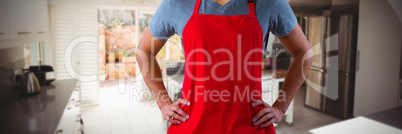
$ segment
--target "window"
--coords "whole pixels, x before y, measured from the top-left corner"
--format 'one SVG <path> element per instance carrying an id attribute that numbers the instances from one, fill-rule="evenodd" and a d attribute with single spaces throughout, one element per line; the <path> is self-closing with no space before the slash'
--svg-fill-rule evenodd
<path id="1" fill-rule="evenodd" d="M 135 47 L 137 43 L 135 20 L 136 15 L 134 10 L 126 10 L 104 9 L 98 9 L 98 23 L 99 51 L 99 63 L 100 71 L 99 73 L 101 80 L 111 80 L 118 79 L 131 78 L 135 77 L 136 72 Z"/>
<path id="2" fill-rule="evenodd" d="M 135 57 L 136 47 L 139 41 L 142 37 L 155 11 L 153 10 L 129 10 L 107 9 L 98 9 L 98 31 L 99 43 L 99 74 L 101 80 L 111 80 L 136 77 L 136 59 Z M 159 52 L 156 56 L 157 60 L 163 60 L 182 61 L 184 60 L 182 44 L 181 43 L 181 39 L 178 35 L 174 35 L 168 40 L 166 44 Z"/>

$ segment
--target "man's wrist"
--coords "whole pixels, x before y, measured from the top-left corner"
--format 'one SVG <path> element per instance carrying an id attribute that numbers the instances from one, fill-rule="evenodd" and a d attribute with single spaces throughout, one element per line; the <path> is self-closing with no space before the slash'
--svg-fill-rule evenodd
<path id="1" fill-rule="evenodd" d="M 284 99 L 277 98 L 277 99 L 272 106 L 275 107 L 284 114 L 287 110 L 288 107 L 290 103 L 287 102 L 287 99 L 282 98 Z M 283 96 L 286 98 L 287 98 L 287 96 Z"/>
<path id="2" fill-rule="evenodd" d="M 170 101 L 161 101 L 159 104 L 159 108 L 161 109 L 165 106 L 169 104 L 170 104 L 174 103 Z"/>
<path id="3" fill-rule="evenodd" d="M 276 106 L 275 104 L 271 107 L 275 107 L 278 111 L 282 113 L 282 115 L 284 115 L 286 111 L 287 110 L 280 106 Z"/>

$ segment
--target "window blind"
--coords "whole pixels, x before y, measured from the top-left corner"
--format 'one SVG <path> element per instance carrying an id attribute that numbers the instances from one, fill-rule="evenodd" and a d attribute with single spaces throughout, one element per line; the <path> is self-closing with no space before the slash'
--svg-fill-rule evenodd
<path id="1" fill-rule="evenodd" d="M 52 32 L 52 40 L 55 50 L 55 67 L 56 79 L 69 79 L 76 78 L 80 79 L 80 101 L 81 105 L 92 105 L 98 103 L 99 91 L 99 80 L 88 80 L 87 77 L 81 77 L 83 76 L 94 75 L 98 76 L 98 46 L 97 42 L 89 42 L 81 39 L 84 37 L 97 37 L 98 32 L 97 27 L 97 8 L 86 7 L 68 6 L 58 5 L 56 6 L 52 6 L 51 10 Z M 66 49 L 69 44 L 72 45 L 72 41 L 76 40 L 79 39 L 77 44 L 71 53 L 66 53 Z M 65 66 L 70 64 L 73 68 Z M 77 72 L 77 74 L 71 73 L 73 71 Z"/>

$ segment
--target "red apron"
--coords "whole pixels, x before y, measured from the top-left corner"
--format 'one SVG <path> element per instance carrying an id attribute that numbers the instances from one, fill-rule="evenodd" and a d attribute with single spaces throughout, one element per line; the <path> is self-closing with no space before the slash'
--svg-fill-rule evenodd
<path id="1" fill-rule="evenodd" d="M 252 118 L 263 108 L 260 106 L 255 107 L 251 106 L 251 101 L 257 99 L 261 99 L 261 72 L 263 36 L 262 30 L 256 16 L 255 18 L 254 0 L 248 0 L 249 11 L 249 15 L 235 15 L 231 16 L 221 15 L 207 15 L 198 13 L 201 0 L 197 0 L 193 14 L 185 26 L 182 37 L 185 56 L 185 74 L 181 97 L 190 101 L 190 106 L 179 106 L 191 116 L 186 122 L 182 122 L 178 125 L 170 125 L 168 132 L 172 134 L 181 133 L 191 134 L 196 133 L 220 133 L 231 134 L 235 133 L 244 134 L 258 133 L 259 134 L 276 134 L 273 126 L 262 128 L 253 125 Z"/>

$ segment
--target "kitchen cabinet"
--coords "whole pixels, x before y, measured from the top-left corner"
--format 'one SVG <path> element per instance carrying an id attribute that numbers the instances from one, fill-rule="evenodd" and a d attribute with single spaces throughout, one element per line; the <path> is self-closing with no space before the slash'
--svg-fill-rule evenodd
<path id="1" fill-rule="evenodd" d="M 36 34 L 40 37 L 41 37 L 47 33 L 48 33 L 48 25 L 49 27 L 48 18 L 48 11 L 47 0 L 35 0 L 33 7 L 35 7 L 35 9 L 33 10 L 35 17 L 32 21 L 32 28 L 35 33 Z"/>
<path id="2" fill-rule="evenodd" d="M 8 1 L 3 0 L 1 1 L 0 2 L 0 40 L 8 39 L 9 38 L 8 33 L 9 33 L 8 26 Z"/>
<path id="3" fill-rule="evenodd" d="M 8 23 L 9 39 L 20 39 L 29 38 L 34 37 L 32 38 L 37 38 L 37 41 L 43 40 L 40 35 L 47 33 L 48 21 L 48 15 L 47 0 L 8 0 L 6 5 L 8 5 Z"/>
<path id="4" fill-rule="evenodd" d="M 31 26 L 32 24 L 32 20 L 33 20 L 35 16 L 32 11 L 36 8 L 30 5 L 33 5 L 34 1 L 22 0 L 8 0 L 8 5 L 9 21 L 9 25 L 10 39 L 18 39 L 26 37 L 33 36 L 33 30 Z"/>
<path id="5" fill-rule="evenodd" d="M 63 114 L 59 123 L 56 130 L 55 129 L 55 134 L 63 134 L 61 133 L 70 134 L 78 134 L 83 133 L 83 122 L 80 113 L 80 101 L 79 92 L 80 88 L 77 83 L 77 85 L 74 90 L 63 113 Z"/>
<path id="6" fill-rule="evenodd" d="M 387 1 L 366 1 L 362 0 L 359 5 L 358 37 L 356 71 L 353 115 L 358 116 L 365 115 L 393 108 L 398 106 L 398 97 L 399 73 L 400 69 L 401 39 L 402 35 L 401 31 L 402 27 L 396 15 Z"/>

